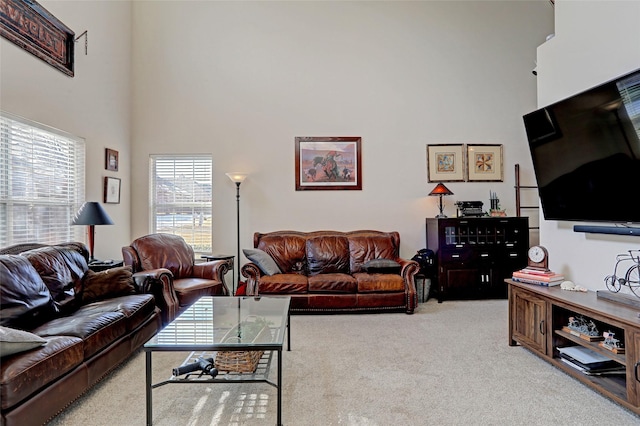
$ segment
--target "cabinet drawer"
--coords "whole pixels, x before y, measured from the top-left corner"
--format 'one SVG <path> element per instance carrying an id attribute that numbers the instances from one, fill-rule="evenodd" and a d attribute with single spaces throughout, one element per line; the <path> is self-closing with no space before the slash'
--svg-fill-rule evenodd
<path id="1" fill-rule="evenodd" d="M 453 250 L 451 251 L 447 250 L 443 250 L 441 254 L 440 259 L 441 263 L 454 262 L 466 262 L 474 259 L 474 255 L 473 251 L 469 250 Z"/>

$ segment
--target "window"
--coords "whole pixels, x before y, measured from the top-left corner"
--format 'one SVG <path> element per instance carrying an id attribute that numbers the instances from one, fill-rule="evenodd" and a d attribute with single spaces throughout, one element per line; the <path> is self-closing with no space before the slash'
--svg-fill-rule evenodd
<path id="1" fill-rule="evenodd" d="M 1 111 L 0 116 L 0 247 L 22 243 L 33 242 L 49 244 L 81 240 L 85 228 L 70 225 L 72 218 L 84 200 L 85 180 L 85 144 L 84 140 L 61 131 Z"/>
<path id="2" fill-rule="evenodd" d="M 150 171 L 151 205 L 151 233 L 169 233 L 182 236 L 188 244 L 192 246 L 195 252 L 211 252 L 212 248 L 212 159 L 210 155 L 152 155 Z"/>

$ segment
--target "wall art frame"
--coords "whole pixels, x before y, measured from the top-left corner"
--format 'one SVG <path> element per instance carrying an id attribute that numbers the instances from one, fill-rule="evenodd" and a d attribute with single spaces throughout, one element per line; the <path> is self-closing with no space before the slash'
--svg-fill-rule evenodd
<path id="1" fill-rule="evenodd" d="M 115 204 L 119 204 L 120 202 L 121 179 L 112 177 L 104 177 L 104 203 Z"/>
<path id="2" fill-rule="evenodd" d="M 34 0 L 1 0 L 0 5 L 0 36 L 47 63 L 70 77 L 74 77 L 74 39 L 75 33 L 42 6 Z"/>
<path id="3" fill-rule="evenodd" d="M 118 151 L 112 149 L 106 148 L 105 151 L 105 169 L 111 171 L 118 171 L 119 161 L 119 155 Z"/>
<path id="4" fill-rule="evenodd" d="M 463 182 L 465 179 L 465 153 L 463 144 L 429 144 L 427 147 L 427 178 L 428 182 Z"/>
<path id="5" fill-rule="evenodd" d="M 469 182 L 502 182 L 504 173 L 503 168 L 503 146 L 500 144 L 467 144 L 467 161 L 468 169 L 467 174 Z"/>
<path id="6" fill-rule="evenodd" d="M 312 190 L 362 190 L 361 137 L 295 137 L 295 191 Z"/>

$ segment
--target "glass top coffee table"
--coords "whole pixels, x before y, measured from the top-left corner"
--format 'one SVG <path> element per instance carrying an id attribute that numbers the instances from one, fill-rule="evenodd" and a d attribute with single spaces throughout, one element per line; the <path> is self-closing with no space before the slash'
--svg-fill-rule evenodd
<path id="1" fill-rule="evenodd" d="M 144 345 L 146 364 L 146 424 L 151 425 L 153 421 L 152 408 L 152 390 L 165 384 L 198 383 L 265 382 L 277 388 L 277 424 L 281 425 L 282 354 L 285 332 L 287 336 L 287 350 L 290 350 L 290 333 L 289 316 L 290 297 L 206 297 L 201 298 L 158 333 Z M 152 384 L 152 356 L 154 352 L 190 352 L 182 364 L 173 369 L 173 375 L 165 381 Z M 272 358 L 276 353 L 277 377 L 275 384 L 269 377 Z"/>

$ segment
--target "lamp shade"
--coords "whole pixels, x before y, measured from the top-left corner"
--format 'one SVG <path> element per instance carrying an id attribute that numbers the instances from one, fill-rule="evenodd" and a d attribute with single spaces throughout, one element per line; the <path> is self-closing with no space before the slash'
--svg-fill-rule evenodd
<path id="1" fill-rule="evenodd" d="M 436 186 L 428 195 L 432 196 L 441 195 L 453 195 L 453 191 L 452 193 L 444 184 L 440 183 L 439 182 Z"/>
<path id="2" fill-rule="evenodd" d="M 78 211 L 72 221 L 72 225 L 114 225 L 112 220 L 103 208 L 98 202 L 85 202 Z"/>
<path id="3" fill-rule="evenodd" d="M 246 173 L 234 172 L 225 173 L 230 179 L 232 181 L 235 183 L 241 183 L 245 180 L 248 175 Z"/>

